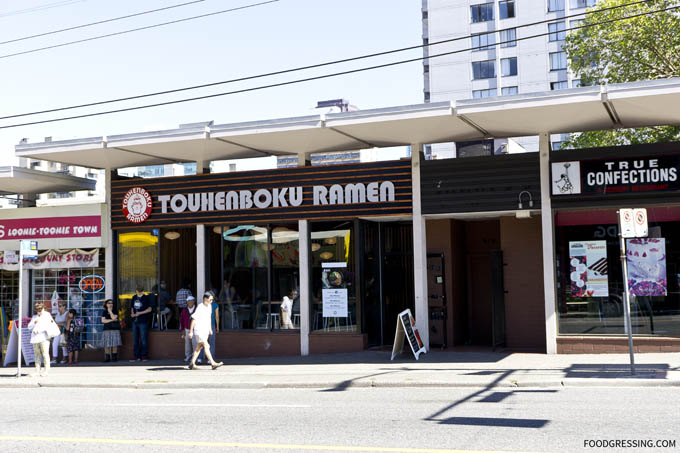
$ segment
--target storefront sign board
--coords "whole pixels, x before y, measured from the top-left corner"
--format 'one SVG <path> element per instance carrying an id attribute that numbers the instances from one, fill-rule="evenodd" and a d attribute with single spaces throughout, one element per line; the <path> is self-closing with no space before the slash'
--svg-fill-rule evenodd
<path id="1" fill-rule="evenodd" d="M 71 249 L 69 250 L 47 250 L 40 253 L 34 258 L 26 258 L 23 260 L 25 269 L 53 269 L 84 268 L 97 267 L 99 264 L 99 249 L 87 250 Z M 4 270 L 17 271 L 19 268 L 18 262 L 9 264 L 5 258 L 6 252 L 0 252 L 0 269 Z"/>
<path id="2" fill-rule="evenodd" d="M 4 262 L 7 264 L 18 264 L 19 260 L 19 254 L 14 251 L 5 251 L 4 254 Z"/>
<path id="3" fill-rule="evenodd" d="M 409 309 L 407 309 L 398 314 L 397 324 L 391 359 L 392 360 L 403 351 L 403 347 L 404 339 L 406 338 L 417 361 L 420 354 L 425 353 L 426 349 L 422 341 L 419 333 L 416 327 L 414 319 Z"/>
<path id="4" fill-rule="evenodd" d="M 236 225 L 317 219 L 405 215 L 411 214 L 411 174 L 410 161 L 393 161 L 379 163 L 287 168 L 283 169 L 181 176 L 169 178 L 155 178 L 112 181 L 112 228 L 136 228 L 143 221 L 145 227 L 155 227 L 206 224 L 223 224 Z"/>
<path id="5" fill-rule="evenodd" d="M 552 162 L 552 196 L 579 195 L 596 195 L 628 193 L 665 192 L 680 190 L 680 155 L 661 155 L 651 157 L 592 159 L 576 161 L 560 162 Z"/>
<path id="6" fill-rule="evenodd" d="M 24 361 L 29 366 L 35 359 L 33 348 L 30 342 L 31 332 L 27 327 L 31 319 L 32 318 L 22 318 L 21 341 L 21 349 Z M 17 363 L 18 345 L 18 322 L 15 320 L 12 327 L 6 353 L 3 362 L 3 366 L 6 366 L 10 363 Z"/>
<path id="7" fill-rule="evenodd" d="M 569 243 L 570 269 L 570 282 L 571 290 L 570 292 L 573 297 L 608 297 L 608 267 L 606 241 L 574 241 Z"/>
<path id="8" fill-rule="evenodd" d="M 39 240 L 41 250 L 54 249 L 86 248 L 105 247 L 108 231 L 108 209 L 106 204 L 96 203 L 92 204 L 61 206 L 56 207 L 52 206 L 6 210 L 0 210 L 0 250 L 8 251 L 19 251 L 21 240 Z"/>

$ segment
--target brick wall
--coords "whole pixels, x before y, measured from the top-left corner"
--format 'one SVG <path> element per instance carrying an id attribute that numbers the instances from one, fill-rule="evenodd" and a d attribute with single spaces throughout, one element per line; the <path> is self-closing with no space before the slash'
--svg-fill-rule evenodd
<path id="1" fill-rule="evenodd" d="M 557 352 L 560 354 L 578 354 L 625 353 L 629 351 L 627 337 L 598 337 L 576 336 L 558 336 L 557 341 Z M 680 338 L 662 337 L 633 337 L 634 350 L 637 353 L 680 352 Z"/>
<path id="2" fill-rule="evenodd" d="M 505 299 L 506 321 L 506 340 L 508 348 L 535 350 L 545 353 L 545 324 L 543 282 L 541 224 L 541 217 L 533 217 L 529 219 L 517 219 L 513 217 L 502 217 L 500 222 L 501 242 L 505 266 L 504 273 L 505 289 L 507 293 Z"/>

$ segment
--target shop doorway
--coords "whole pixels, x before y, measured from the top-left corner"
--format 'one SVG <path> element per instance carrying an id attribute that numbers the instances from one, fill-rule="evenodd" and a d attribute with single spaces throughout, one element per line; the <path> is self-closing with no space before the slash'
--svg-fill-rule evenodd
<path id="1" fill-rule="evenodd" d="M 503 259 L 500 247 L 500 222 L 497 218 L 489 220 L 452 220 L 455 231 L 463 236 L 461 240 L 453 241 L 451 250 L 454 262 L 458 264 L 458 270 L 452 274 L 453 290 L 451 295 L 452 327 L 464 330 L 464 332 L 454 332 L 454 345 L 465 345 L 495 347 L 505 343 L 505 309 L 503 279 Z M 428 287 L 428 294 L 432 290 Z"/>
<path id="2" fill-rule="evenodd" d="M 392 344 L 395 332 L 398 313 L 408 308 L 414 311 L 413 260 L 413 238 L 412 225 L 404 223 L 362 222 L 363 236 L 363 261 L 364 279 L 363 283 L 365 327 L 369 347 L 378 347 Z"/>

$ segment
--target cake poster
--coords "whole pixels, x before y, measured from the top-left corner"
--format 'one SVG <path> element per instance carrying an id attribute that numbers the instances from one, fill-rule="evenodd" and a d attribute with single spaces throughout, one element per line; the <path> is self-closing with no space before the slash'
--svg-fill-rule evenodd
<path id="1" fill-rule="evenodd" d="M 606 241 L 575 241 L 569 242 L 570 282 L 571 295 L 574 297 L 608 297 L 608 267 L 607 258 Z"/>
<path id="2" fill-rule="evenodd" d="M 630 294 L 637 296 L 667 296 L 666 258 L 665 238 L 638 238 L 627 240 L 628 282 Z"/>

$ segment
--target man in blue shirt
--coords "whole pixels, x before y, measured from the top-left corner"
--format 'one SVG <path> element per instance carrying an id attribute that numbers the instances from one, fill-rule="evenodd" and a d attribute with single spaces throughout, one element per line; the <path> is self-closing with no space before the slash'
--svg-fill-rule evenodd
<path id="1" fill-rule="evenodd" d="M 148 361 L 148 328 L 150 315 L 152 310 L 149 297 L 143 293 L 143 287 L 138 284 L 136 290 L 136 294 L 132 297 L 131 304 L 131 314 L 133 334 L 133 341 L 134 359 L 130 360 L 131 362 L 138 361 Z"/>

